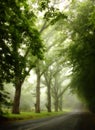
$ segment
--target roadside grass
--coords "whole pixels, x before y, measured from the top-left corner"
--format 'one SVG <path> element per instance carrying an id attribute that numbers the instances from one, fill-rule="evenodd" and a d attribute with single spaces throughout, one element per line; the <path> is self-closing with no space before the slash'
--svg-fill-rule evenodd
<path id="1" fill-rule="evenodd" d="M 33 119 L 37 119 L 42 118 L 55 116 L 67 113 L 67 111 L 62 111 L 64 112 L 43 112 L 39 113 L 31 112 L 22 112 L 19 114 L 13 114 L 9 113 L 6 115 L 4 116 L 6 117 L 8 121 L 15 121 L 22 120 Z"/>

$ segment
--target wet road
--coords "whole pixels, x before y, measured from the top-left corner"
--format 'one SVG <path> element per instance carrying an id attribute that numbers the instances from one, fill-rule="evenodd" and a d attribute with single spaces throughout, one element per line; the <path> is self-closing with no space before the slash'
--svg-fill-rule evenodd
<path id="1" fill-rule="evenodd" d="M 36 120 L 30 120 L 21 122 L 17 122 L 10 124 L 5 124 L 7 125 L 0 124 L 0 130 L 95 130 L 95 115 L 94 115 L 90 113 L 84 112 L 80 113 L 82 112 L 78 112 L 76 113 L 72 113 L 68 114 L 55 117 L 42 119 Z"/>

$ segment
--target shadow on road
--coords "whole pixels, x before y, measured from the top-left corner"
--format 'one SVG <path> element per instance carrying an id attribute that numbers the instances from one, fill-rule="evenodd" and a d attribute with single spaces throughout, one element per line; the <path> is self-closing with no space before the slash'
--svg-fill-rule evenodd
<path id="1" fill-rule="evenodd" d="M 25 121 L 12 124 L 8 124 L 8 126 L 6 123 L 6 126 L 0 125 L 0 130 L 95 130 L 95 115 L 89 112 L 76 112 L 74 113 L 75 112 L 68 114 L 54 117 L 52 118 L 48 118 L 36 120 L 32 121 L 34 120 Z"/>
<path id="2" fill-rule="evenodd" d="M 79 126 L 75 126 L 79 128 L 74 130 L 95 130 L 95 115 L 91 113 L 87 112 L 89 113 L 82 113 L 78 116 L 80 116 L 80 120 L 78 124 L 77 125 Z"/>

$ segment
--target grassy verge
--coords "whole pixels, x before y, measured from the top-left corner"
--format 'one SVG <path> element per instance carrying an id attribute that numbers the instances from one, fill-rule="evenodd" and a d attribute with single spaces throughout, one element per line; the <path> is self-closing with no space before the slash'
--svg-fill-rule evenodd
<path id="1" fill-rule="evenodd" d="M 67 112 L 65 111 L 63 112 L 48 112 L 50 113 L 46 112 L 37 113 L 31 112 L 22 112 L 19 114 L 13 114 L 9 113 L 4 117 L 6 117 L 8 121 L 12 121 L 16 120 L 14 121 L 23 120 L 32 119 L 36 119 L 48 117 L 53 116 L 64 114 Z"/>

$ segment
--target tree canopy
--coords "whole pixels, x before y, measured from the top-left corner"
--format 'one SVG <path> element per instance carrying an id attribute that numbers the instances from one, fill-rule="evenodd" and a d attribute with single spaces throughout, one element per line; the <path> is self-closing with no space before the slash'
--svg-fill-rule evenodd
<path id="1" fill-rule="evenodd" d="M 88 105 L 91 110 L 91 111 L 95 111 L 95 92 L 94 94 L 95 88 L 95 75 L 94 77 L 95 71 L 95 19 L 95 3 L 92 1 L 88 1 L 90 0 L 86 1 L 85 1 L 78 4 L 76 9 L 71 13 L 71 17 L 69 19 L 70 26 L 69 27 L 71 38 L 71 42 L 68 50 L 69 58 L 71 64 L 73 69 L 71 85 L 71 87 L 74 91 L 78 93 L 78 94 L 82 99 Z"/>
<path id="2" fill-rule="evenodd" d="M 43 47 L 42 42 L 40 38 L 39 33 L 36 28 L 34 22 L 36 17 L 33 11 L 30 11 L 29 6 L 26 1 L 21 2 L 23 1 L 17 2 L 18 1 L 13 1 L 7 0 L 9 1 L 1 1 L 0 4 L 0 22 L 1 26 L 0 39 L 0 55 L 0 67 L 2 74 L 3 72 L 2 76 L 6 75 L 6 73 L 8 78 L 10 72 L 11 75 L 14 70 L 17 76 L 20 73 L 17 71 L 21 70 L 22 66 L 24 68 L 21 73 L 23 73 L 25 72 L 25 68 L 28 67 L 29 67 L 30 64 L 27 66 L 30 59 L 26 57 L 28 56 L 26 55 L 37 56 L 38 58 L 42 58 L 42 54 L 43 50 L 42 49 Z M 11 72 L 10 70 L 11 68 Z M 26 63 L 27 61 L 27 64 Z"/>

